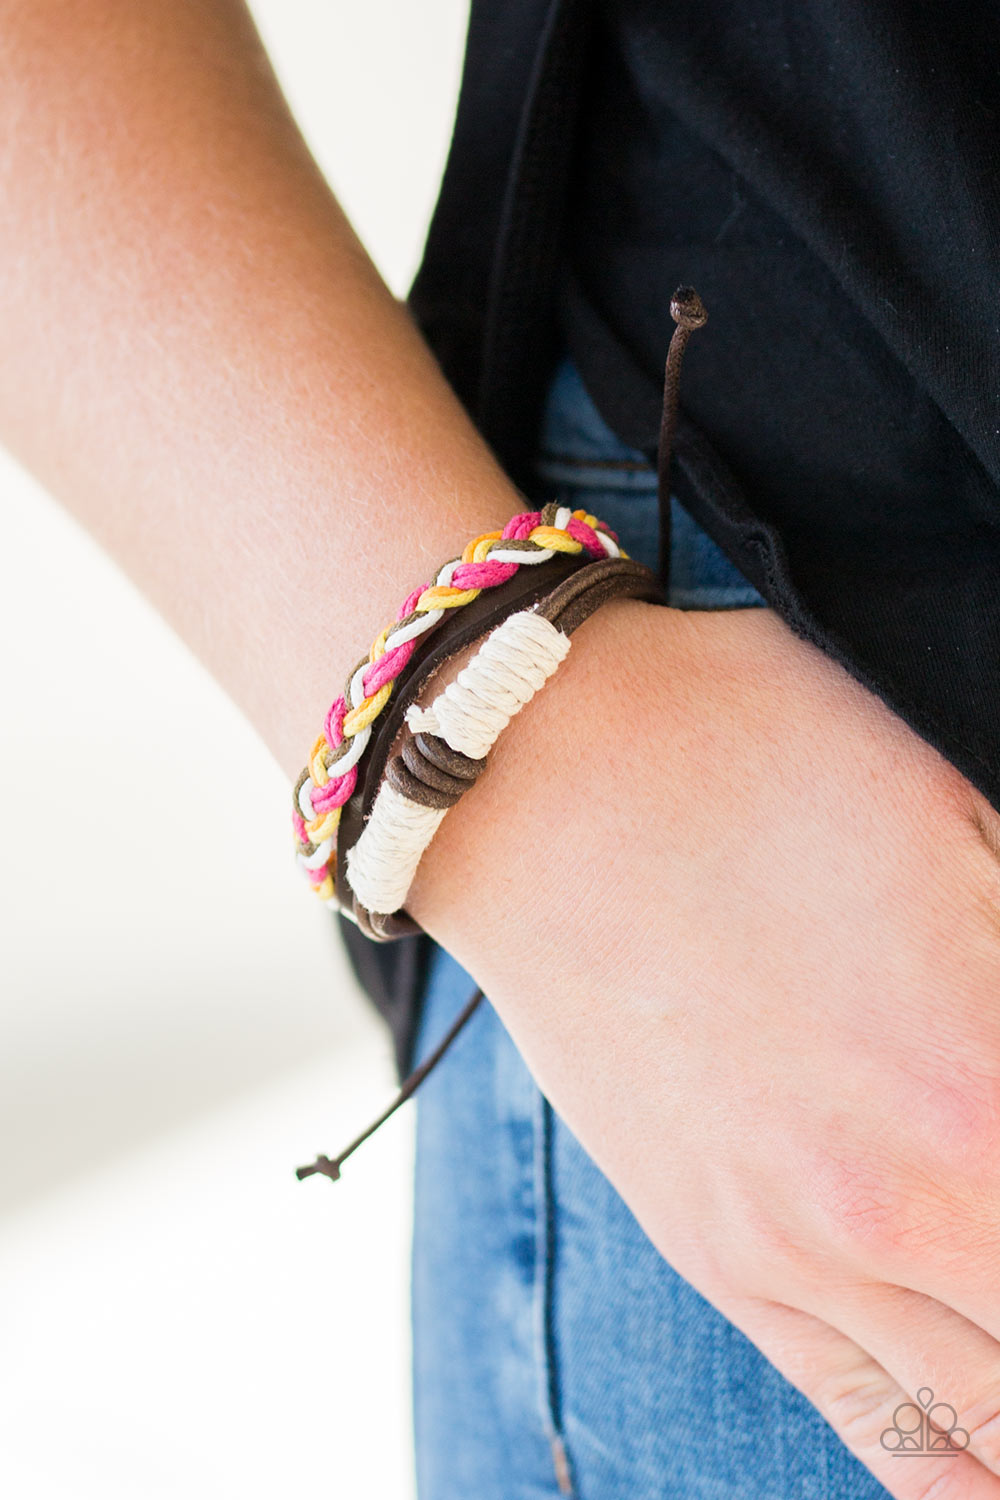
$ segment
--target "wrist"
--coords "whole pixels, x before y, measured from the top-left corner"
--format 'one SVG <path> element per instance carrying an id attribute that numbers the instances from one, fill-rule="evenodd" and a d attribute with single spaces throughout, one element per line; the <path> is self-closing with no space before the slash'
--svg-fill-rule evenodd
<path id="1" fill-rule="evenodd" d="M 611 599 L 573 633 L 573 647 L 557 671 L 500 736 L 474 786 L 449 811 L 422 858 L 405 906 L 410 915 L 435 939 L 462 961 L 494 943 L 537 903 L 544 890 L 544 861 L 530 857 L 529 850 L 544 850 L 560 839 L 574 804 L 575 768 L 588 745 L 610 744 L 609 729 L 618 712 L 622 669 L 636 651 L 636 638 L 651 610 L 673 616 L 679 613 L 633 599 Z M 450 660 L 422 690 L 419 701 L 423 707 L 460 673 L 479 645 Z"/>

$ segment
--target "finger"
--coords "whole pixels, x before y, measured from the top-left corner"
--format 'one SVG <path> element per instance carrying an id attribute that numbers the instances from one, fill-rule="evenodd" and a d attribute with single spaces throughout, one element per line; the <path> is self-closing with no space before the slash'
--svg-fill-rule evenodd
<path id="1" fill-rule="evenodd" d="M 897 1282 L 915 1292 L 950 1308 L 974 1325 L 985 1330 L 996 1340 L 1000 1342 L 1000 1254 L 995 1247 L 975 1249 L 975 1271 L 970 1269 L 972 1245 L 982 1246 L 983 1234 L 975 1238 L 970 1232 L 955 1255 L 942 1254 L 936 1264 L 929 1268 L 928 1275 L 915 1274 L 912 1266 L 898 1269 L 895 1277 L 890 1274 L 882 1278 L 886 1282 Z"/>
<path id="2" fill-rule="evenodd" d="M 894 1434 L 894 1412 L 911 1401 L 911 1395 L 858 1344 L 816 1316 L 780 1304 L 753 1299 L 728 1299 L 717 1304 L 722 1312 L 747 1335 L 776 1368 L 810 1400 L 852 1453 L 867 1467 L 895 1500 L 981 1500 L 1000 1500 L 1000 1480 L 966 1451 L 898 1453 L 881 1441 L 883 1433 Z"/>
<path id="3" fill-rule="evenodd" d="M 867 1283 L 842 1291 L 811 1310 L 830 1322 L 867 1351 L 912 1397 L 917 1397 L 919 1407 L 940 1429 L 957 1428 L 968 1434 L 968 1451 L 993 1473 L 1000 1474 L 1000 1343 L 954 1310 L 929 1297 L 906 1288 Z M 916 1421 L 920 1414 L 915 1408 L 912 1417 Z"/>

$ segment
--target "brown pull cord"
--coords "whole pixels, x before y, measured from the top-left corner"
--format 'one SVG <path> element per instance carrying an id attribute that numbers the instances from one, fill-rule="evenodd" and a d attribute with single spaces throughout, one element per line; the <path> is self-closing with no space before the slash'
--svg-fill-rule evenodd
<path id="1" fill-rule="evenodd" d="M 314 1164 L 296 1169 L 296 1176 L 300 1181 L 314 1174 L 323 1174 L 334 1180 L 339 1179 L 342 1163 L 391 1116 L 413 1093 L 437 1063 L 468 1021 L 484 997 L 482 989 L 478 987 L 433 1052 L 405 1080 L 395 1098 L 385 1111 L 360 1134 L 334 1160 L 320 1154 Z"/>
<path id="2" fill-rule="evenodd" d="M 694 288 L 684 286 L 676 289 L 669 308 L 676 327 L 670 341 L 665 366 L 663 405 L 658 452 L 658 498 L 660 513 L 659 578 L 665 582 L 668 576 L 670 553 L 670 493 L 669 474 L 673 440 L 676 427 L 680 372 L 685 348 L 691 332 L 705 324 L 709 315 Z M 340 1177 L 342 1164 L 366 1140 L 411 1096 L 440 1060 L 484 998 L 483 990 L 477 989 L 432 1053 L 406 1078 L 392 1103 L 334 1159 L 320 1154 L 313 1164 L 296 1169 L 296 1176 L 300 1181 L 314 1174 L 324 1175 L 335 1181 Z"/>
<path id="3" fill-rule="evenodd" d="M 693 287 L 681 286 L 674 293 L 670 306 L 671 317 L 677 325 L 671 338 L 666 359 L 662 413 L 658 451 L 658 498 L 660 526 L 658 576 L 664 584 L 668 581 L 670 560 L 670 470 L 673 442 L 676 428 L 680 372 L 686 345 L 692 331 L 703 326 L 709 315 Z"/>

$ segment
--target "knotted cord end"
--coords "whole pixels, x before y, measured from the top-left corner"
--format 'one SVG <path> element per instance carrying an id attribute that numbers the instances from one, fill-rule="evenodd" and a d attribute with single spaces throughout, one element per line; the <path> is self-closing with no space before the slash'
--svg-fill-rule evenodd
<path id="1" fill-rule="evenodd" d="M 331 1159 L 324 1155 L 320 1155 L 312 1165 L 296 1168 L 296 1178 L 301 1181 L 314 1174 L 320 1174 L 328 1176 L 331 1180 L 335 1181 L 339 1179 L 341 1174 L 339 1161 Z"/>
<path id="2" fill-rule="evenodd" d="M 684 352 L 691 332 L 703 326 L 708 321 L 708 313 L 696 290 L 689 286 L 680 286 L 674 292 L 670 305 L 671 316 L 676 325 L 669 344 L 665 366 L 662 413 L 658 451 L 658 502 L 660 529 L 658 564 L 658 576 L 665 585 L 669 578 L 671 543 L 670 533 L 671 509 L 670 469 L 674 437 L 677 421 L 679 378 Z"/>
<path id="3" fill-rule="evenodd" d="M 383 1113 L 358 1136 L 333 1160 L 321 1154 L 312 1165 L 296 1169 L 296 1176 L 300 1181 L 314 1174 L 326 1175 L 333 1180 L 339 1179 L 343 1162 L 388 1119 L 414 1093 L 421 1082 L 437 1064 L 484 999 L 483 990 L 478 987 L 462 1009 L 439 1043 L 431 1053 L 405 1080 L 395 1098 Z"/>
<path id="4" fill-rule="evenodd" d="M 694 287 L 682 286 L 677 288 L 671 300 L 670 309 L 672 320 L 683 328 L 691 330 L 704 326 L 708 318 L 708 313 Z"/>

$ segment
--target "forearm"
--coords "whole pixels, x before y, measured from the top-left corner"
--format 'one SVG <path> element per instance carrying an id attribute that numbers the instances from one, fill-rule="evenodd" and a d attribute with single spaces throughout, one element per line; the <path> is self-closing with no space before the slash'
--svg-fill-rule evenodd
<path id="1" fill-rule="evenodd" d="M 88 0 L 88 4 L 12 3 L 0 3 L 0 318 L 0 437 L 110 551 L 252 720 L 289 775 L 296 773 L 343 679 L 412 587 L 477 533 L 503 524 L 518 498 L 467 419 L 406 313 L 383 285 L 319 173 L 286 109 L 245 8 L 236 0 Z"/>

